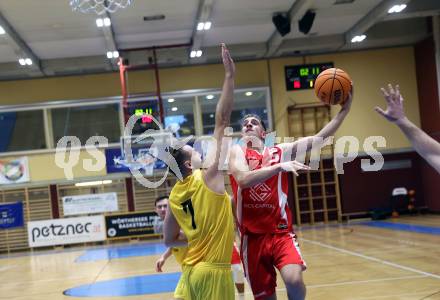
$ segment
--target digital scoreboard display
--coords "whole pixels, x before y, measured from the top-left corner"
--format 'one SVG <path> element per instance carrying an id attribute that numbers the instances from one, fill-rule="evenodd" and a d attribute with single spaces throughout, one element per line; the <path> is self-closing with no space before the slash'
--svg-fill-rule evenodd
<path id="1" fill-rule="evenodd" d="M 128 102 L 128 112 L 129 116 L 136 115 L 141 117 L 141 119 L 137 121 L 143 124 L 149 124 L 153 122 L 151 115 L 159 120 L 158 101 L 157 99 L 154 99 L 150 100 L 138 101 Z"/>
<path id="2" fill-rule="evenodd" d="M 299 65 L 289 66 L 285 66 L 285 73 L 286 87 L 287 91 L 290 91 L 306 89 L 310 89 L 314 88 L 314 82 L 317 77 L 323 70 L 334 67 L 333 63 L 322 63 L 318 64 Z"/>

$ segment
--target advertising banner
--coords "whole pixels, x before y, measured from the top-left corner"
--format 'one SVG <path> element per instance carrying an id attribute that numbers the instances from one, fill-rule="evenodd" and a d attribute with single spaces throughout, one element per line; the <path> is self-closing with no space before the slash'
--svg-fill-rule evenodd
<path id="1" fill-rule="evenodd" d="M 12 184 L 28 182 L 30 181 L 29 173 L 28 158 L 26 157 L 22 157 L 17 159 L 4 161 L 0 161 L 0 185 L 5 184 Z"/>
<path id="2" fill-rule="evenodd" d="M 0 204 L 0 229 L 7 229 L 19 227 L 23 227 L 23 203 L 21 202 L 17 202 L 15 203 L 8 203 Z"/>
<path id="3" fill-rule="evenodd" d="M 104 218 L 102 215 L 96 216 L 72 218 L 57 219 L 40 221 L 34 221 L 28 222 L 28 239 L 30 247 L 37 247 L 81 243 L 87 242 L 102 241 L 106 239 L 105 230 Z"/>
<path id="4" fill-rule="evenodd" d="M 140 213 L 135 213 L 116 215 L 106 216 L 105 219 L 107 233 L 107 237 L 110 239 L 115 238 L 157 234 L 160 232 L 155 232 L 155 226 L 157 229 L 157 225 L 162 222 L 159 218 L 155 212 L 138 212 Z"/>
<path id="5" fill-rule="evenodd" d="M 82 195 L 68 196 L 62 197 L 64 215 L 66 216 L 84 214 L 118 211 L 118 206 L 117 193 L 102 193 L 100 194 L 92 194 Z"/>

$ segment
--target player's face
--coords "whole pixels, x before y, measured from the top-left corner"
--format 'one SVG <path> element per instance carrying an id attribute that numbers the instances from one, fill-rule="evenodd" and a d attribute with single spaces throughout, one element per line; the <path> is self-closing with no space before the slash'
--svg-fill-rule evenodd
<path id="1" fill-rule="evenodd" d="M 163 199 L 159 201 L 156 204 L 155 210 L 157 214 L 158 214 L 162 221 L 163 220 L 165 219 L 166 212 L 168 207 L 168 199 Z"/>
<path id="2" fill-rule="evenodd" d="M 191 157 L 191 162 L 190 160 L 191 165 L 191 169 L 196 169 L 201 167 L 202 163 L 202 159 L 201 154 L 192 147 L 188 145 L 185 145 L 183 148 L 184 151 L 187 151 L 189 157 Z"/>
<path id="3" fill-rule="evenodd" d="M 262 125 L 261 124 L 260 120 L 254 117 L 249 117 L 245 119 L 244 120 L 242 124 L 242 135 L 245 136 L 255 136 L 259 138 L 264 138 L 265 131 Z"/>

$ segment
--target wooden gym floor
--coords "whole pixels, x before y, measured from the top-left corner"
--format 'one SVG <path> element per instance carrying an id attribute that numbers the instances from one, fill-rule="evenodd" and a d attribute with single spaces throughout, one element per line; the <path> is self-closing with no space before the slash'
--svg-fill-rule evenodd
<path id="1" fill-rule="evenodd" d="M 379 222 L 353 222 L 343 225 L 316 226 L 304 227 L 297 231 L 303 255 L 307 261 L 308 269 L 304 274 L 305 282 L 307 286 L 307 299 L 321 300 L 338 299 L 382 299 L 386 300 L 397 299 L 440 299 L 440 215 L 423 215 Z M 82 294 L 94 291 L 99 294 L 100 289 L 94 289 L 92 284 L 99 284 L 110 280 L 121 279 L 116 282 L 101 286 L 101 293 L 121 289 L 133 296 L 92 297 L 96 300 L 117 300 L 172 299 L 172 292 L 150 294 L 158 287 L 171 290 L 178 277 L 179 268 L 173 257 L 163 266 L 166 273 L 160 277 L 155 276 L 154 265 L 160 251 L 164 250 L 156 243 L 113 245 L 107 248 L 119 249 L 116 255 L 109 255 L 105 247 L 95 248 L 78 248 L 65 250 L 44 252 L 38 251 L 28 254 L 20 254 L 0 257 L 0 299 L 27 300 L 83 299 L 82 297 L 63 296 L 63 291 L 83 285 L 88 285 L 79 290 Z M 279 299 L 288 299 L 283 284 L 279 279 L 277 293 Z M 253 299 L 246 285 L 246 299 Z"/>

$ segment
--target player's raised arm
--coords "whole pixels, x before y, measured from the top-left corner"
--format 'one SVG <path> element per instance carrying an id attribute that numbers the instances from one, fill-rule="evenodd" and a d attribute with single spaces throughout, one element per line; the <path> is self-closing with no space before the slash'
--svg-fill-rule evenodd
<path id="1" fill-rule="evenodd" d="M 223 85 L 221 96 L 216 107 L 214 137 L 217 143 L 215 157 L 213 157 L 213 163 L 209 166 L 204 175 L 206 184 L 213 190 L 220 193 L 224 193 L 224 180 L 222 172 L 219 169 L 219 160 L 222 149 L 222 141 L 224 134 L 224 130 L 229 126 L 233 103 L 234 82 L 235 70 L 235 65 L 225 44 L 222 44 L 222 59 L 225 71 L 225 75 Z"/>
<path id="2" fill-rule="evenodd" d="M 242 189 L 254 186 L 264 181 L 281 172 L 291 172 L 298 177 L 298 171 L 303 170 L 310 170 L 310 167 L 296 161 L 289 161 L 275 164 L 254 170 L 250 170 L 246 162 L 242 149 L 236 144 L 231 151 L 230 160 L 229 167 L 230 165 L 230 172 L 237 182 L 237 183 Z"/>
<path id="3" fill-rule="evenodd" d="M 312 146 L 313 140 L 317 138 L 325 139 L 329 137 L 334 135 L 337 130 L 341 125 L 350 110 L 352 102 L 353 94 L 353 87 L 349 94 L 348 98 L 342 106 L 338 114 L 328 123 L 315 135 L 301 138 L 295 142 L 278 144 L 278 146 L 283 149 L 283 151 L 287 153 L 291 153 L 291 159 L 294 159 L 295 157 L 298 146 L 301 143 L 306 143 L 307 147 L 303 148 L 307 151 L 311 150 Z"/>
<path id="4" fill-rule="evenodd" d="M 409 140 L 416 151 L 433 167 L 440 173 L 440 144 L 419 128 L 410 121 L 405 115 L 403 107 L 403 98 L 400 92 L 399 87 L 397 84 L 394 89 L 390 83 L 387 90 L 383 88 L 381 89 L 388 106 L 385 111 L 378 107 L 374 109 L 389 121 L 396 124 L 399 127 Z"/>

